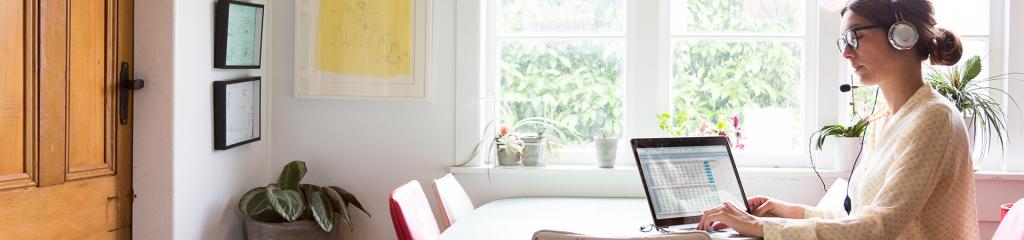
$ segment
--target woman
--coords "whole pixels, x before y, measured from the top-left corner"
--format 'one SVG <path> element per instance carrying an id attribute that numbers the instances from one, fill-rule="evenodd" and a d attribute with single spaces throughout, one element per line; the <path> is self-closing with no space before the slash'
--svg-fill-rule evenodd
<path id="1" fill-rule="evenodd" d="M 728 203 L 704 212 L 699 229 L 730 227 L 744 235 L 765 237 L 772 239 L 979 239 L 973 175 L 966 132 L 961 114 L 949 102 L 932 89 L 922 78 L 921 63 L 928 58 L 933 65 L 954 65 L 962 56 L 962 46 L 957 35 L 945 29 L 936 28 L 931 3 L 925 0 L 903 0 L 893 3 L 888 0 L 851 0 L 841 12 L 843 36 L 838 43 L 844 58 L 848 59 L 863 85 L 878 85 L 888 104 L 872 118 L 865 141 L 861 164 L 854 169 L 849 190 L 850 212 L 840 211 L 835 212 L 760 196 L 748 200 L 752 215 Z M 901 16 L 917 33 L 918 40 L 910 43 L 906 31 L 895 34 L 904 44 L 889 42 L 889 30 Z"/>

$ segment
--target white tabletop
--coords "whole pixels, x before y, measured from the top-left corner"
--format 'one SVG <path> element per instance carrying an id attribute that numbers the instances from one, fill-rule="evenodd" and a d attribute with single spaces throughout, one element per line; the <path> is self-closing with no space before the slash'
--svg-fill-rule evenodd
<path id="1" fill-rule="evenodd" d="M 458 221 L 442 233 L 440 239 L 460 240 L 465 239 L 520 239 L 529 239 L 536 230 L 546 229 L 566 231 L 604 236 L 632 236 L 645 234 L 639 231 L 640 226 L 652 224 L 653 220 L 646 200 L 642 198 L 509 198 L 493 201 L 477 208 L 467 217 Z"/>

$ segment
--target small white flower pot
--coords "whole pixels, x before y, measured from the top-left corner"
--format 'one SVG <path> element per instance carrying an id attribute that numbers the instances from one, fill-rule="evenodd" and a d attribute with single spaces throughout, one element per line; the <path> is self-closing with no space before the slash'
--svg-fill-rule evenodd
<path id="1" fill-rule="evenodd" d="M 618 142 L 619 138 L 609 138 L 595 137 L 594 141 L 596 149 L 596 153 L 598 160 L 598 166 L 602 168 L 612 168 L 614 167 L 617 154 Z"/>
<path id="2" fill-rule="evenodd" d="M 860 137 L 829 137 L 835 142 L 834 146 L 836 146 L 835 155 L 835 170 L 848 171 L 852 169 L 857 158 L 861 150 L 862 146 Z M 866 157 L 862 153 L 860 156 L 860 160 L 862 160 Z"/>

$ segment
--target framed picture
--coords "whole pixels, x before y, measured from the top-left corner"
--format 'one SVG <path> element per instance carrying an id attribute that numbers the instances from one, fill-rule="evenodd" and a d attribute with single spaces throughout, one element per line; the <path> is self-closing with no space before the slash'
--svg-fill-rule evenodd
<path id="1" fill-rule="evenodd" d="M 227 81 L 218 81 L 213 83 L 214 107 L 214 148 L 219 151 L 260 140 L 261 98 L 260 76 Z"/>
<path id="2" fill-rule="evenodd" d="M 428 101 L 430 89 L 428 78 L 429 38 L 430 18 L 428 14 L 430 0 L 296 0 L 295 71 L 295 98 Z"/>
<path id="3" fill-rule="evenodd" d="M 216 68 L 237 69 L 256 69 L 260 68 L 263 17 L 264 11 L 263 5 L 238 1 L 220 0 L 216 5 L 214 64 Z"/>

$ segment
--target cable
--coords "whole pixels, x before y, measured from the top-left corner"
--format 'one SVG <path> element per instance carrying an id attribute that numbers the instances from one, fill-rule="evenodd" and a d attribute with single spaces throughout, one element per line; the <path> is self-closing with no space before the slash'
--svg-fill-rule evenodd
<path id="1" fill-rule="evenodd" d="M 811 134 L 808 140 L 808 152 L 812 169 L 819 179 L 822 185 L 823 191 L 823 192 L 827 192 L 827 188 L 820 173 L 816 170 L 816 166 L 815 162 L 813 158 L 812 147 L 812 141 L 815 136 L 820 134 L 821 132 L 820 130 Z"/>
<path id="2" fill-rule="evenodd" d="M 850 173 L 848 177 L 848 180 L 846 188 L 846 197 L 844 200 L 844 208 L 849 216 L 851 209 L 851 199 L 849 196 L 849 188 L 852 182 L 852 176 L 855 171 L 857 165 L 860 157 L 863 151 L 865 140 L 866 142 L 866 130 L 865 132 L 865 136 L 861 138 L 859 149 Z M 811 134 L 808 140 L 808 154 L 812 168 L 822 185 L 823 191 L 827 193 L 827 187 L 823 180 L 823 178 L 818 170 L 817 171 L 812 151 L 812 141 L 816 135 L 822 134 L 821 129 Z M 864 120 L 869 122 L 864 126 L 870 125 L 870 121 L 866 120 L 874 114 L 877 104 L 879 88 L 876 88 L 874 96 L 871 110 L 867 118 L 863 118 Z M 855 93 L 851 91 L 851 98 L 853 98 L 855 103 Z M 856 113 L 857 109 L 853 109 L 854 113 Z M 859 113 L 855 115 L 859 117 Z"/>
<path id="3" fill-rule="evenodd" d="M 852 176 L 856 169 L 857 163 L 859 162 L 859 158 L 863 152 L 864 144 L 866 140 L 866 131 L 865 136 L 861 138 L 860 145 L 861 145 L 859 149 L 850 173 L 848 179 L 846 190 L 846 197 L 844 200 L 844 208 L 846 211 L 847 215 L 849 215 L 851 211 L 852 207 L 851 199 L 849 193 L 849 189 L 852 184 Z M 877 97 L 880 87 L 875 90 L 874 98 L 871 110 L 868 116 L 869 119 L 874 113 L 875 109 L 877 105 Z M 866 118 L 863 120 L 867 121 L 867 125 L 865 125 L 865 129 L 871 122 Z M 853 110 L 856 111 L 856 109 Z"/>

